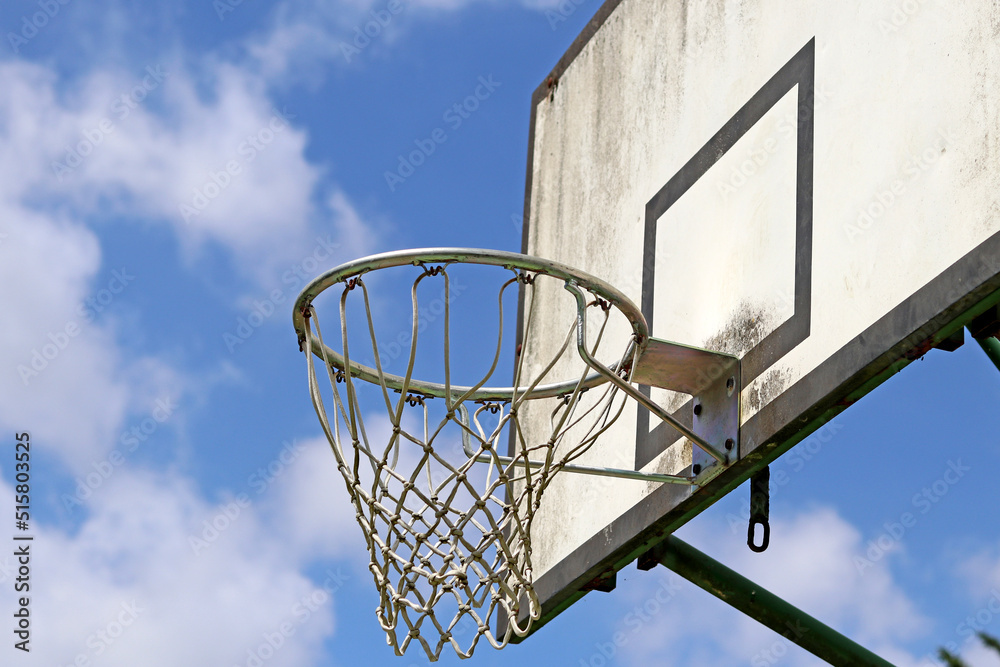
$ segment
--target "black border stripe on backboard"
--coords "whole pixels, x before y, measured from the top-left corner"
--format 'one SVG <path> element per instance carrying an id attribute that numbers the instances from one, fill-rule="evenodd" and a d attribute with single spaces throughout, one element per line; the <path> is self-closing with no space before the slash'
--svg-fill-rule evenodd
<path id="1" fill-rule="evenodd" d="M 789 93 L 797 87 L 797 126 L 795 232 L 795 275 L 793 314 L 747 352 L 741 359 L 743 386 L 747 386 L 763 372 L 809 336 L 811 316 L 812 235 L 813 215 L 813 183 L 815 42 L 813 38 L 767 82 L 753 96 L 647 203 L 645 213 L 641 308 L 650 330 L 655 336 L 654 307 L 657 223 L 667 211 L 732 148 L 748 131 Z M 640 470 L 680 438 L 677 431 L 665 424 L 658 425 L 651 433 L 649 429 L 649 412 L 637 405 L 635 467 Z M 690 400 L 678 409 L 675 417 L 689 423 L 691 406 Z M 642 385 L 639 389 L 648 397 L 651 388 Z"/>

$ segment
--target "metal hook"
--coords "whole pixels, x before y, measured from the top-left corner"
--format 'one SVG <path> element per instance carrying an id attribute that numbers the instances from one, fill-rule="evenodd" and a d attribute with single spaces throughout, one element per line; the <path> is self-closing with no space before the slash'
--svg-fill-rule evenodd
<path id="1" fill-rule="evenodd" d="M 769 544 L 769 467 L 765 466 L 751 477 L 750 500 L 750 508 L 751 512 L 748 529 L 748 547 L 757 554 L 766 550 Z M 758 546 L 754 541 L 755 535 L 755 529 L 758 524 L 764 528 L 761 542 Z"/>
<path id="2" fill-rule="evenodd" d="M 478 452 L 473 448 L 469 431 L 471 427 L 469 412 L 464 403 L 459 403 L 457 407 L 461 415 L 460 420 L 464 427 L 462 430 L 462 437 L 463 449 L 467 456 L 472 457 L 477 456 Z"/>

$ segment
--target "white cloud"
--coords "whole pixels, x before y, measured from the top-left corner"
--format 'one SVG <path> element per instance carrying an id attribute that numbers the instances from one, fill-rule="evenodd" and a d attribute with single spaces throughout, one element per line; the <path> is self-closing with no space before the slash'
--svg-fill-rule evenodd
<path id="1" fill-rule="evenodd" d="M 262 505 L 263 511 L 293 553 L 308 554 L 310 558 L 338 557 L 366 563 L 368 557 L 361 530 L 355 519 L 355 509 L 347 493 L 344 480 L 338 471 L 336 460 L 325 437 L 295 443 L 285 458 L 295 457 L 289 465 L 266 486 L 269 490 Z M 263 488 L 255 479 L 254 493 Z"/>
<path id="2" fill-rule="evenodd" d="M 146 277 L 137 266 L 102 267 L 98 239 L 90 229 L 57 213 L 46 215 L 0 194 L 0 215 L 4 237 L 0 245 L 0 299 L 4 304 L 6 325 L 0 331 L 0 422 L 16 430 L 30 430 L 42 446 L 63 461 L 74 474 L 83 471 L 117 445 L 124 421 L 130 413 L 146 415 L 160 398 L 181 399 L 187 383 L 182 374 L 158 358 L 119 346 L 116 322 L 109 309 L 120 306 Z"/>
<path id="3" fill-rule="evenodd" d="M 957 570 L 967 583 L 970 596 L 976 598 L 980 597 L 991 588 L 1000 589 L 1000 543 L 990 548 L 986 548 L 965 557 L 957 564 Z"/>
<path id="4" fill-rule="evenodd" d="M 375 236 L 372 231 L 372 222 L 363 219 L 346 195 L 341 190 L 337 190 L 329 196 L 327 204 L 332 215 L 341 251 L 345 259 L 358 257 L 362 254 L 370 252 L 375 242 Z"/>
<path id="5" fill-rule="evenodd" d="M 22 62 L 0 62 L 0 84 L 7 92 L 0 104 L 0 250 L 0 269 L 7 325 L 0 335 L 0 363 L 7 370 L 0 379 L 0 422 L 17 429 L 31 428 L 78 473 L 107 453 L 116 443 L 127 414 L 148 412 L 151 402 L 167 394 L 179 399 L 189 381 L 163 361 L 123 347 L 115 321 L 97 313 L 86 299 L 117 298 L 122 291 L 139 288 L 115 280 L 115 272 L 136 276 L 141 266 L 102 266 L 97 229 L 107 229 L 112 217 L 170 226 L 194 263 L 207 243 L 224 247 L 248 276 L 269 286 L 277 283 L 276 272 L 315 252 L 317 235 L 335 239 L 336 253 L 324 255 L 324 269 L 368 249 L 372 240 L 366 225 L 342 191 L 320 192 L 322 169 L 305 159 L 306 133 L 295 125 L 293 110 L 277 110 L 270 102 L 261 80 L 228 64 L 208 65 L 199 81 L 180 63 L 144 67 L 137 72 L 95 72 L 68 89 L 49 68 Z"/>
<path id="6" fill-rule="evenodd" d="M 983 631 L 994 636 L 1000 636 L 1000 542 L 983 548 L 975 552 L 958 555 L 953 568 L 959 579 L 964 582 L 969 606 L 962 618 L 958 619 L 954 632 L 944 645 L 954 653 L 959 653 L 973 667 L 983 667 L 999 662 L 996 652 L 982 646 L 975 633 Z"/>
<path id="7" fill-rule="evenodd" d="M 7 325 L 0 330 L 0 366 L 6 370 L 0 378 L 0 421 L 13 428 L 32 430 L 41 442 L 49 443 L 77 470 L 107 450 L 110 440 L 131 403 L 126 383 L 118 376 L 124 365 L 108 328 L 88 321 L 93 312 L 84 301 L 99 273 L 100 254 L 95 236 L 82 226 L 55 222 L 11 203 L 0 201 L 7 236 L 0 248 L 0 281 Z"/>
<path id="8" fill-rule="evenodd" d="M 819 509 L 776 524 L 783 538 L 773 547 L 759 557 L 729 540 L 725 543 L 733 549 L 726 556 L 734 560 L 735 568 L 831 625 L 845 630 L 862 642 L 913 638 L 924 628 L 924 620 L 894 581 L 888 565 L 892 558 L 888 556 L 871 565 L 859 569 L 855 557 L 865 555 L 860 533 L 831 509 Z"/>
<path id="9" fill-rule="evenodd" d="M 144 218 L 170 225 L 190 250 L 209 240 L 222 244 L 249 265 L 268 267 L 294 256 L 294 250 L 302 245 L 315 212 L 312 198 L 320 178 L 320 169 L 305 160 L 306 133 L 295 126 L 295 110 L 272 106 L 256 77 L 224 64 L 204 73 L 210 82 L 206 91 L 178 64 L 153 64 L 130 77 L 122 74 L 113 83 L 105 81 L 91 84 L 79 109 L 65 108 L 61 111 L 74 119 L 76 128 L 63 136 L 60 145 L 87 149 L 96 143 L 90 155 L 78 157 L 62 148 L 48 157 L 70 167 L 60 171 L 61 181 L 50 189 L 66 197 L 81 215 L 97 220 L 109 213 Z"/>
<path id="10" fill-rule="evenodd" d="M 280 21 L 265 35 L 254 38 L 248 41 L 247 49 L 251 57 L 257 62 L 261 75 L 275 85 L 297 81 L 302 77 L 302 69 L 306 68 L 310 75 L 315 76 L 310 66 L 344 57 L 338 39 L 333 39 L 329 29 L 311 22 L 299 21 L 288 23 Z"/>
<path id="11" fill-rule="evenodd" d="M 294 109 L 274 109 L 264 79 L 237 66 L 210 60 L 193 64 L 174 59 L 130 70 L 94 71 L 75 82 L 64 81 L 53 69 L 21 61 L 0 61 L 0 224 L 0 277 L 6 324 L 0 335 L 0 424 L 32 432 L 33 440 L 79 475 L 105 456 L 137 415 L 141 421 L 164 394 L 177 401 L 195 382 L 176 366 L 129 345 L 113 316 L 95 317 L 87 298 L 115 300 L 142 280 L 140 267 L 103 265 L 99 233 L 121 224 L 163 225 L 173 231 L 193 265 L 208 246 L 218 247 L 258 283 L 274 284 L 274 272 L 313 253 L 317 235 L 332 235 L 338 246 L 330 265 L 367 250 L 373 240 L 368 225 L 343 191 L 324 183 L 323 167 L 306 159 L 307 134 L 296 122 Z M 326 443 L 313 440 L 302 455 L 304 465 L 292 467 L 268 495 L 246 507 L 211 547 L 195 555 L 187 539 L 217 513 L 184 478 L 121 467 L 86 501 L 87 517 L 73 533 L 37 524 L 34 572 L 41 584 L 31 598 L 37 630 L 29 664 L 72 664 L 81 654 L 107 665 L 246 665 L 247 651 L 258 648 L 283 622 L 292 622 L 296 633 L 267 665 L 314 665 L 335 625 L 329 600 L 305 622 L 295 618 L 295 603 L 316 588 L 300 571 L 307 564 L 329 556 L 365 556 L 353 514 Z M 102 656 L 94 633 L 112 628 L 124 612 L 136 617 Z M 13 490 L 0 482 L 0 497 L 13 498 Z M 182 203 L 198 210 L 186 219 Z"/>
<path id="12" fill-rule="evenodd" d="M 285 86 L 291 83 L 312 82 L 323 77 L 323 65 L 352 66 L 361 58 L 383 57 L 416 19 L 432 19 L 436 15 L 457 12 L 477 4 L 520 6 L 539 12 L 558 12 L 557 16 L 547 16 L 548 20 L 558 23 L 579 9 L 584 0 L 391 0 L 337 0 L 324 2 L 288 0 L 275 9 L 269 31 L 249 37 L 246 42 L 246 48 L 261 75 L 274 86 Z M 595 12 L 599 6 L 596 1 L 588 11 Z M 431 23 L 427 29 L 436 29 Z"/>
<path id="13" fill-rule="evenodd" d="M 976 643 L 966 650 L 961 652 L 960 657 L 969 665 L 973 667 L 996 667 L 1000 662 L 997 652 L 993 650 Z"/>
<path id="14" fill-rule="evenodd" d="M 282 645 L 265 664 L 279 666 L 317 665 L 323 642 L 334 630 L 335 590 L 310 610 L 298 602 L 318 591 L 318 586 L 303 576 L 270 525 L 262 521 L 253 502 L 230 514 L 228 521 L 218 520 L 228 499 L 213 507 L 201 500 L 188 483 L 175 477 L 119 470 L 91 501 L 92 515 L 74 535 L 36 524 L 31 576 L 36 583 L 31 599 L 34 629 L 29 665 L 68 665 L 84 654 L 93 664 L 156 667 L 247 664 L 248 654 L 266 643 L 266 635 Z M 196 555 L 188 542 L 191 535 L 204 536 L 204 521 L 223 527 L 213 541 Z M 3 596 L 4 617 L 11 618 L 13 603 L 11 596 Z M 294 630 L 281 643 L 276 635 L 285 622 Z M 0 495 L 12 499 L 13 489 L 0 483 Z M 13 655 L 9 641 L 2 651 Z M 114 641 L 101 639 L 101 630 Z"/>
<path id="15" fill-rule="evenodd" d="M 716 559 L 875 652 L 893 660 L 895 665 L 917 663 L 900 645 L 925 630 L 928 623 L 894 581 L 885 558 L 861 575 L 854 564 L 853 557 L 864 553 L 860 533 L 830 509 L 818 509 L 784 520 L 772 521 L 772 545 L 765 554 L 753 554 L 722 522 L 705 516 L 684 529 L 682 537 Z M 619 650 L 619 665 L 648 665 L 659 655 L 678 655 L 678 664 L 706 666 L 740 664 L 756 658 L 757 664 L 808 665 L 820 664 L 815 657 L 663 568 L 638 574 L 619 589 L 626 599 L 622 607 L 622 620 L 615 629 L 624 633 L 627 641 Z M 626 613 L 649 602 L 654 587 L 648 577 L 679 581 L 679 592 L 667 602 L 654 606 L 657 612 L 641 623 Z"/>
<path id="16" fill-rule="evenodd" d="M 0 84 L 11 93 L 0 105 L 0 142 L 6 147 L 0 158 L 0 204 L 23 207 L 37 216 L 60 216 L 99 225 L 108 218 L 122 218 L 169 225 L 192 258 L 208 243 L 217 243 L 238 257 L 237 266 L 258 280 L 273 280 L 272 271 L 300 257 L 312 241 L 313 231 L 335 225 L 350 205 L 343 192 L 322 193 L 323 166 L 310 163 L 304 154 L 309 136 L 296 122 L 296 109 L 273 105 L 262 78 L 234 65 L 209 60 L 198 67 L 176 60 L 146 64 L 135 71 L 95 72 L 66 93 L 64 84 L 48 69 L 25 63 L 0 63 Z M 356 218 L 349 233 L 363 235 L 365 223 Z"/>

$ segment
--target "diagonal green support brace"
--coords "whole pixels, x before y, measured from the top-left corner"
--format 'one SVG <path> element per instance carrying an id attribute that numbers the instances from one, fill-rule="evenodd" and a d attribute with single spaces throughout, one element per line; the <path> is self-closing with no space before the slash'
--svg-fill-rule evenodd
<path id="1" fill-rule="evenodd" d="M 640 560 L 639 567 L 648 570 L 657 562 L 661 564 L 820 658 L 835 666 L 869 667 L 893 667 L 893 665 L 775 595 L 679 539 L 671 535 L 659 546 Z"/>
<path id="2" fill-rule="evenodd" d="M 1000 341 L 995 337 L 985 337 L 983 338 L 976 338 L 977 343 L 981 346 L 984 351 L 998 369 L 1000 369 Z"/>

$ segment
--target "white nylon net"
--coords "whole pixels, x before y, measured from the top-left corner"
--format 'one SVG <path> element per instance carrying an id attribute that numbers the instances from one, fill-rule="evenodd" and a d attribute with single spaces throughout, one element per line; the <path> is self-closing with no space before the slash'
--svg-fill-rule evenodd
<path id="1" fill-rule="evenodd" d="M 370 569 L 379 593 L 377 616 L 398 656 L 416 639 L 433 662 L 449 643 L 460 657 L 470 657 L 481 637 L 500 649 L 515 635 L 524 636 L 542 611 L 533 587 L 530 530 L 548 482 L 563 466 L 582 455 L 622 412 L 625 396 L 611 383 L 595 386 L 592 369 L 580 361 L 578 339 L 596 359 L 614 307 L 575 285 L 577 297 L 559 279 L 509 268 L 491 267 L 499 276 L 499 329 L 491 366 L 479 382 L 465 388 L 452 386 L 450 264 L 418 265 L 411 292 L 412 319 L 410 350 L 400 387 L 382 367 L 368 287 L 360 275 L 344 281 L 339 301 L 342 365 L 332 364 L 313 305 L 306 314 L 305 343 L 311 397 L 351 498 L 370 553 Z M 505 292 L 520 288 L 524 293 L 523 341 L 529 346 L 538 302 L 548 304 L 553 295 L 572 300 L 565 338 L 553 359 L 530 370 L 520 353 L 514 364 L 514 388 L 509 395 L 484 399 L 482 390 L 498 368 L 504 344 L 503 317 Z M 420 320 L 419 285 L 426 280 L 442 280 L 445 299 L 439 326 L 443 327 L 444 381 L 437 395 L 412 389 L 418 338 L 426 338 L 426 322 Z M 375 369 L 363 380 L 346 371 L 352 364 L 349 332 L 368 329 Z M 576 369 L 563 393 L 551 397 L 541 390 L 555 372 Z M 611 366 L 625 374 L 632 364 L 633 344 L 614 353 Z M 362 312 L 367 320 L 359 330 L 349 324 L 349 312 Z M 374 441 L 375 431 L 389 431 L 388 441 Z M 536 299 L 537 286 L 545 281 L 546 299 Z M 347 303 L 360 297 L 361 305 L 353 311 Z M 538 422 L 548 424 L 539 438 Z M 588 331 L 587 312 L 595 314 Z M 378 411 L 381 428 L 372 423 Z"/>

